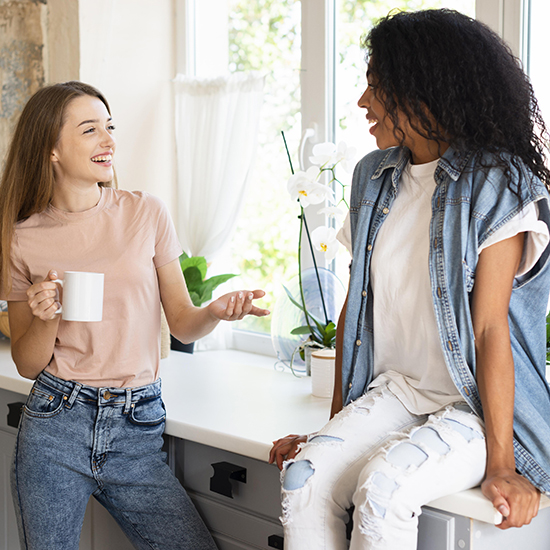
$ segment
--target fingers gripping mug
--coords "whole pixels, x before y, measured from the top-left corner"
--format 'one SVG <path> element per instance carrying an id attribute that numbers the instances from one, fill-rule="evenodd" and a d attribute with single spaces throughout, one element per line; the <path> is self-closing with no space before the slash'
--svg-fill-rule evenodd
<path id="1" fill-rule="evenodd" d="M 62 305 L 56 313 L 60 313 L 64 321 L 96 322 L 102 320 L 103 307 L 104 273 L 66 271 L 63 280 L 59 279 L 52 281 L 59 284 L 63 287 Z"/>

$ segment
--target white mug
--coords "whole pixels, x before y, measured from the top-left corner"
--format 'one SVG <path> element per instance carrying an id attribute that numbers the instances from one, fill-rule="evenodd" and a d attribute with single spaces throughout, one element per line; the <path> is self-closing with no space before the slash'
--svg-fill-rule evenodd
<path id="1" fill-rule="evenodd" d="M 66 271 L 63 280 L 59 279 L 52 281 L 58 283 L 63 287 L 63 292 L 62 305 L 56 313 L 62 313 L 62 319 L 66 321 L 95 322 L 102 320 L 103 306 L 104 280 L 104 273 Z"/>

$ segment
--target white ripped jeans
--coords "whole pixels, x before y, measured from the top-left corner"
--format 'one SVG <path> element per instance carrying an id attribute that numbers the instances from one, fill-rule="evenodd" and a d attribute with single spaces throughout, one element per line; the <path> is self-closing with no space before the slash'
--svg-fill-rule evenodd
<path id="1" fill-rule="evenodd" d="M 296 458 L 285 463 L 282 475 L 283 518 L 286 550 L 343 550 L 348 548 L 345 524 L 348 518 L 347 509 L 355 505 L 350 550 L 414 550 L 417 546 L 417 527 L 421 506 L 437 498 L 478 485 L 483 479 L 486 462 L 486 448 L 483 422 L 467 409 L 466 405 L 450 406 L 432 415 L 415 415 L 409 412 L 385 385 L 374 389 L 347 406 L 305 444 Z"/>

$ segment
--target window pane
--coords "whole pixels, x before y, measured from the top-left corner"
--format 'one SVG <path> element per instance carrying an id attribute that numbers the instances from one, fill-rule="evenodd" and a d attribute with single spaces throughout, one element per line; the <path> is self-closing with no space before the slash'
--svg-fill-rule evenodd
<path id="1" fill-rule="evenodd" d="M 550 123 L 550 75 L 548 69 L 548 49 L 547 45 L 548 39 L 548 23 L 550 16 L 550 3 L 546 0 L 525 0 L 528 4 L 528 47 L 526 63 L 527 67 L 543 117 L 548 126 Z"/>
<path id="2" fill-rule="evenodd" d="M 369 134 L 364 111 L 356 105 L 366 86 L 366 66 L 363 52 L 360 45 L 362 38 L 376 21 L 395 9 L 414 10 L 445 7 L 455 9 L 472 17 L 475 17 L 475 0 L 380 0 L 376 2 L 369 0 L 336 0 L 336 45 L 335 78 L 334 86 L 335 92 L 335 113 L 334 136 L 337 143 L 342 140 L 348 145 L 358 148 L 357 160 L 376 148 L 375 138 Z M 341 247 L 336 260 L 336 273 L 342 281 L 346 282 L 348 275 L 349 253 Z M 340 171 L 338 175 L 342 183 L 351 184 L 351 176 Z"/>
<path id="3" fill-rule="evenodd" d="M 297 0 L 265 0 L 252 2 L 248 0 L 229 0 L 229 68 L 231 72 L 256 70 L 266 74 L 264 102 L 260 124 L 258 149 L 248 194 L 233 241 L 231 255 L 241 276 L 240 284 L 245 288 L 263 288 L 268 294 L 262 305 L 272 310 L 282 282 L 290 280 L 297 272 L 297 239 L 298 231 L 297 208 L 292 208 L 286 187 L 290 171 L 281 134 L 284 130 L 290 151 L 296 151 L 299 145 L 301 126 L 300 112 L 301 18 L 301 2 Z M 248 317 L 238 324 L 238 328 L 264 332 L 270 332 L 270 316 L 259 319 Z"/>

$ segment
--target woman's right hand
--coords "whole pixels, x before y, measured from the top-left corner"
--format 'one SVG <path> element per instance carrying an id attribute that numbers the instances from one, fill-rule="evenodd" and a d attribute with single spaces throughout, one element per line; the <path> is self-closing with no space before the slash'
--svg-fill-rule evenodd
<path id="1" fill-rule="evenodd" d="M 61 304 L 56 300 L 57 294 L 57 284 L 52 282 L 58 278 L 56 270 L 50 270 L 47 276 L 42 282 L 34 284 L 27 289 L 28 304 L 31 310 L 33 315 L 43 321 L 48 321 L 52 320 L 56 317 L 56 313 Z"/>
<path id="2" fill-rule="evenodd" d="M 300 450 L 300 445 L 307 442 L 308 435 L 300 435 L 292 434 L 273 442 L 274 444 L 270 452 L 269 459 L 269 463 L 275 462 L 280 470 L 282 470 L 283 463 L 285 460 L 289 460 L 295 457 Z"/>

